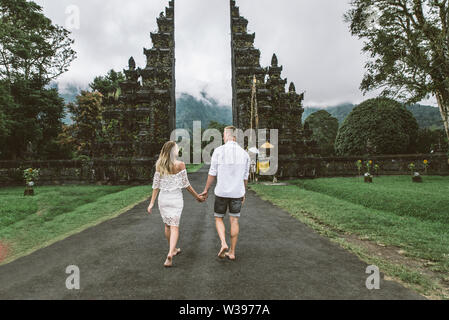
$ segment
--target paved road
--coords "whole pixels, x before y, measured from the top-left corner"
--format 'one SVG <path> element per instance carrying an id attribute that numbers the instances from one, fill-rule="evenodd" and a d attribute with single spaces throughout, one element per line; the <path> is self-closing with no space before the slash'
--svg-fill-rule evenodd
<path id="1" fill-rule="evenodd" d="M 366 265 L 355 256 L 320 236 L 285 212 L 262 200 L 250 191 L 241 221 L 241 234 L 237 261 L 219 260 L 216 256 L 219 249 L 219 242 L 214 228 L 213 207 L 213 196 L 204 205 L 193 201 L 189 194 L 185 193 L 185 209 L 182 220 L 180 244 L 184 253 L 175 259 L 175 267 L 171 269 L 162 268 L 167 249 L 161 218 L 157 210 L 151 217 L 146 214 L 147 203 L 143 203 L 119 217 L 87 230 L 0 268 L 0 299 L 221 299 L 390 299 L 420 299 L 420 296 L 396 283 L 382 280 L 380 290 L 370 291 L 366 289 Z M 81 289 L 77 291 L 68 291 L 65 286 L 66 277 L 65 268 L 70 265 L 79 266 L 81 274 Z M 197 190 L 202 189 L 207 173 L 205 168 L 198 173 L 191 175 L 191 182 Z"/>

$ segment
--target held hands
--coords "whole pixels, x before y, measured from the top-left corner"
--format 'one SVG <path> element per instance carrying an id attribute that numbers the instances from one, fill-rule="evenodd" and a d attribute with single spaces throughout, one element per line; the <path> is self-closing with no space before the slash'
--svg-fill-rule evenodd
<path id="1" fill-rule="evenodd" d="M 209 192 L 205 191 L 204 192 L 198 195 L 198 199 L 197 200 L 202 203 L 206 201 L 208 198 L 208 193 Z"/>
<path id="2" fill-rule="evenodd" d="M 207 199 L 208 198 L 206 198 L 201 194 L 200 196 L 199 194 L 196 200 L 201 203 L 205 202 Z"/>
<path id="3" fill-rule="evenodd" d="M 208 191 L 206 190 L 204 190 L 203 193 L 200 194 L 200 197 L 203 197 L 206 201 L 208 198 Z"/>

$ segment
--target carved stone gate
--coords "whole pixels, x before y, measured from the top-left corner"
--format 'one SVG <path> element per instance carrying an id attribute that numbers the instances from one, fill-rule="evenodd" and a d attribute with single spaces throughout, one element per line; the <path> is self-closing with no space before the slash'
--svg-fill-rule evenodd
<path id="1" fill-rule="evenodd" d="M 168 141 L 176 123 L 175 68 L 175 1 L 173 0 L 157 19 L 158 31 L 151 34 L 153 48 L 143 50 L 146 57 L 146 66 L 142 69 L 137 67 L 133 57 L 129 58 L 128 67 L 124 72 L 127 80 L 120 84 L 121 92 L 118 104 L 105 110 L 104 117 L 108 127 L 112 128 L 114 138 L 112 142 L 98 145 L 98 153 L 110 159 L 147 159 L 156 157 L 164 142 Z M 248 34 L 248 20 L 241 16 L 235 1 L 230 0 L 231 52 L 232 72 L 233 122 L 236 127 L 245 130 L 250 128 L 250 110 L 253 79 L 257 78 L 256 91 L 258 103 L 260 129 L 279 129 L 278 149 L 280 162 L 280 174 L 287 173 L 282 164 L 284 160 L 290 160 L 306 153 L 303 136 L 302 119 L 304 94 L 297 94 L 295 86 L 292 82 L 286 92 L 287 79 L 280 77 L 283 67 L 279 65 L 277 57 L 274 53 L 270 67 L 261 67 L 260 62 L 260 51 L 254 47 L 255 34 Z M 294 174 L 295 168 L 288 165 L 289 175 Z"/>

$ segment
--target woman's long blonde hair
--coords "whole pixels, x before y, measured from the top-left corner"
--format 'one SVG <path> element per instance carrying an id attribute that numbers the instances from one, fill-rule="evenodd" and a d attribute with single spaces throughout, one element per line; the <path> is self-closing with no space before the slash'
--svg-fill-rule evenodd
<path id="1" fill-rule="evenodd" d="M 176 142 L 172 141 L 168 141 L 170 142 L 165 143 L 162 149 L 158 160 L 156 164 L 156 171 L 162 176 L 173 174 L 175 170 L 174 168 L 175 164 L 175 161 L 177 157 L 176 150 L 177 150 L 177 146 Z"/>

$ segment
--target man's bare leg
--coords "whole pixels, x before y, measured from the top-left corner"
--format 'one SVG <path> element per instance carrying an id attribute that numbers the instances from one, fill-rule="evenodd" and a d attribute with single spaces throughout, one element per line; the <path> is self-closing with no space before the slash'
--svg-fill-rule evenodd
<path id="1" fill-rule="evenodd" d="M 231 227 L 231 248 L 229 252 L 225 255 L 231 260 L 235 260 L 235 256 L 236 248 L 238 240 L 239 232 L 239 218 L 237 217 L 232 217 L 231 215 L 230 219 Z"/>
<path id="2" fill-rule="evenodd" d="M 219 218 L 217 217 L 215 218 L 216 222 L 216 226 L 217 232 L 219 236 L 221 243 L 221 249 L 218 255 L 220 258 L 224 258 L 226 257 L 225 254 L 229 247 L 228 246 L 226 242 L 225 233 L 225 227 L 224 223 L 223 218 Z"/>

